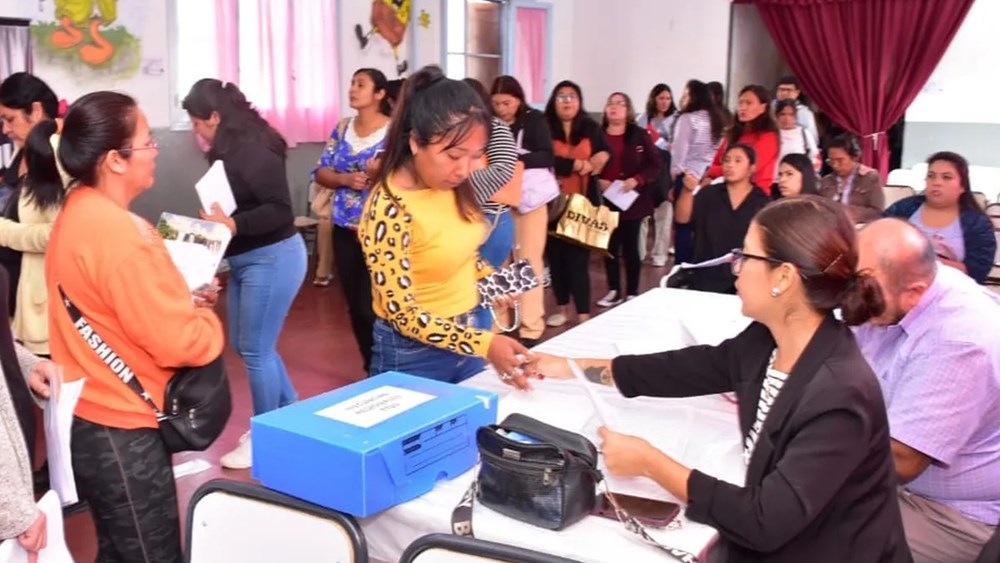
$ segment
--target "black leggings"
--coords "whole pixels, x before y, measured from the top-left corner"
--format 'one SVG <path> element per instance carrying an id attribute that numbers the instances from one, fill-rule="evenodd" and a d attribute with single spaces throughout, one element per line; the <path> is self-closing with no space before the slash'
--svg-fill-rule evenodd
<path id="1" fill-rule="evenodd" d="M 571 295 L 578 314 L 590 314 L 590 308 L 591 304 L 589 266 L 590 251 L 586 248 L 563 240 L 556 237 L 550 236 L 547 241 L 546 252 L 551 275 L 552 288 L 555 294 L 557 305 L 562 306 L 568 305 Z"/>
<path id="2" fill-rule="evenodd" d="M 611 258 L 605 258 L 606 272 L 609 290 L 618 291 L 618 297 L 623 297 L 620 272 L 622 257 L 624 256 L 627 284 L 627 296 L 633 296 L 638 295 L 638 291 L 642 265 L 639 250 L 639 235 L 642 219 L 622 219 L 610 238 L 609 251 Z"/>
<path id="3" fill-rule="evenodd" d="M 348 312 L 357 345 L 363 359 L 364 372 L 369 373 L 372 354 L 375 315 L 373 310 L 371 281 L 361 245 L 356 231 L 335 225 L 333 229 L 334 264 L 348 307 Z"/>
<path id="4" fill-rule="evenodd" d="M 179 563 L 183 561 L 176 491 L 170 456 L 157 429 L 146 428 L 127 430 L 107 427 L 75 418 L 72 429 L 72 464 L 80 495 L 89 504 L 98 537 L 97 563 Z"/>

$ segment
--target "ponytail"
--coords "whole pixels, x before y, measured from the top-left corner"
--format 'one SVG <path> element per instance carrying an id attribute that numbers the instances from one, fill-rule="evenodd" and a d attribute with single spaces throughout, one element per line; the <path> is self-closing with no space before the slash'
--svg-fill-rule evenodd
<path id="1" fill-rule="evenodd" d="M 219 115 L 219 125 L 207 156 L 210 161 L 220 159 L 239 146 L 246 144 L 260 144 L 282 157 L 286 157 L 288 145 L 280 133 L 271 126 L 250 103 L 236 84 L 207 78 L 196 81 L 182 103 L 182 107 L 193 117 L 205 120 L 210 119 L 214 112 Z"/>
<path id="2" fill-rule="evenodd" d="M 25 194 L 38 208 L 43 210 L 61 205 L 65 193 L 62 177 L 58 168 L 55 151 L 52 145 L 51 138 L 57 131 L 57 123 L 52 120 L 44 120 L 33 126 L 25 142 L 24 151 L 27 174 L 24 185 Z"/>

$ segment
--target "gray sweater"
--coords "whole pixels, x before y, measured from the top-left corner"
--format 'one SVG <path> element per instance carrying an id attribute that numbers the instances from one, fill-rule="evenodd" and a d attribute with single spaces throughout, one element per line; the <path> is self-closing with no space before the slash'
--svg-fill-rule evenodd
<path id="1" fill-rule="evenodd" d="M 15 538 L 29 528 L 37 520 L 38 512 L 33 493 L 32 468 L 18 419 L 6 384 L 6 380 L 0 373 L 0 540 Z M 15 344 L 18 360 L 25 378 L 29 375 L 36 364 L 42 360 L 25 349 L 19 344 Z"/>

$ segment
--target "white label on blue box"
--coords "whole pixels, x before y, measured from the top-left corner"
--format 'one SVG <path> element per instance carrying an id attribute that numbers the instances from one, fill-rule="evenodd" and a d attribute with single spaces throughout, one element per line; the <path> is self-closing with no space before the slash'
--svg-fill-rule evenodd
<path id="1" fill-rule="evenodd" d="M 385 385 L 357 395 L 349 399 L 316 412 L 317 415 L 367 429 L 415 407 L 436 398 L 432 395 L 398 387 Z"/>

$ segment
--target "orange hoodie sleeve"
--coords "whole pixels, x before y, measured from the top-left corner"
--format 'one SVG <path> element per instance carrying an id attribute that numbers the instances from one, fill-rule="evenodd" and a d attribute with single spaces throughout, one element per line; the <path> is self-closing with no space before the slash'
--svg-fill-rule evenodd
<path id="1" fill-rule="evenodd" d="M 224 348 L 224 335 L 220 319 L 212 310 L 195 307 L 185 281 L 172 262 L 162 241 L 156 240 L 139 247 L 123 260 L 108 278 L 103 297 L 115 312 L 123 329 L 131 341 L 146 352 L 159 367 L 174 368 L 204 365 L 217 358 Z"/>

